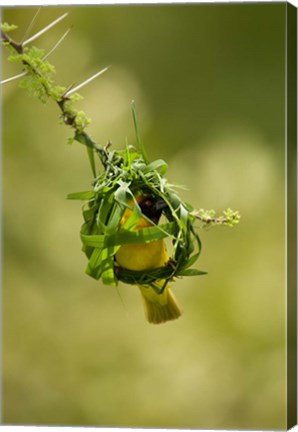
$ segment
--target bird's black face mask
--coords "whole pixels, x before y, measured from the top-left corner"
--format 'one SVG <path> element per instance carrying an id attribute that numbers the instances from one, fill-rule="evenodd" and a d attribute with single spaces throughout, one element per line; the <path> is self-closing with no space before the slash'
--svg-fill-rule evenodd
<path id="1" fill-rule="evenodd" d="M 162 214 L 162 212 L 167 206 L 167 205 L 164 200 L 151 197 L 144 197 L 144 200 L 143 200 L 139 203 L 142 213 L 150 219 L 151 219 L 153 223 L 158 224 L 160 218 Z"/>

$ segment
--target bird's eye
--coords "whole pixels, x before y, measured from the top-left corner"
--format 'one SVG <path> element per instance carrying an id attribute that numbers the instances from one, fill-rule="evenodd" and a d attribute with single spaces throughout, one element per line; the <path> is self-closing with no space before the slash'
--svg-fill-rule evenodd
<path id="1" fill-rule="evenodd" d="M 152 202 L 153 201 L 148 198 L 149 199 L 146 199 L 140 203 L 140 207 L 142 211 L 146 210 L 151 208 L 153 204 Z"/>

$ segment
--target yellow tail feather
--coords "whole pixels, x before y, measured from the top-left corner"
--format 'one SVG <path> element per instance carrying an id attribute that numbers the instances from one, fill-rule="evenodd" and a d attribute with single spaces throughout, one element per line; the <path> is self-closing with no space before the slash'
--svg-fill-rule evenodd
<path id="1" fill-rule="evenodd" d="M 138 287 L 140 288 L 143 300 L 146 318 L 151 323 L 157 324 L 176 319 L 181 316 L 182 312 L 178 304 L 172 291 L 167 286 L 162 294 L 158 294 L 153 288 L 147 285 L 142 285 Z M 162 287 L 162 280 L 160 284 Z"/>

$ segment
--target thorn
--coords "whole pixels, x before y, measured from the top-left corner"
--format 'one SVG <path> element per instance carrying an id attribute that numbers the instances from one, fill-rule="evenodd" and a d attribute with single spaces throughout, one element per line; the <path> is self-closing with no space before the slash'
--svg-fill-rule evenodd
<path id="1" fill-rule="evenodd" d="M 89 83 L 100 75 L 107 71 L 110 66 L 108 66 L 95 74 L 77 86 L 73 88 L 69 91 L 64 94 L 65 97 L 67 97 Z"/>
<path id="2" fill-rule="evenodd" d="M 71 26 L 63 35 L 53 47 L 43 58 L 43 60 L 44 60 L 51 55 L 54 51 L 62 42 L 68 34 L 72 28 Z"/>
<path id="3" fill-rule="evenodd" d="M 28 72 L 23 72 L 19 74 L 14 76 L 1 81 L 0 82 L 1 85 L 17 79 L 22 77 L 26 75 L 27 73 Z"/>
<path id="4" fill-rule="evenodd" d="M 36 19 L 40 12 L 41 8 L 42 7 L 39 7 L 33 18 L 30 23 L 22 39 L 21 44 L 22 44 L 24 40 L 30 32 L 36 20 Z"/>
<path id="5" fill-rule="evenodd" d="M 58 23 L 68 15 L 68 13 L 66 13 L 64 14 L 54 21 L 37 33 L 22 43 L 22 46 L 24 46 L 28 44 L 34 40 L 36 39 L 47 31 Z"/>

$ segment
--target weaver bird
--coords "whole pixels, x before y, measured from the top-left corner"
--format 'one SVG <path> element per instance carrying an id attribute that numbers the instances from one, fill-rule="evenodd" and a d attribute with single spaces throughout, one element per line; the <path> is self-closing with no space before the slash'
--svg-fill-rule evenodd
<path id="1" fill-rule="evenodd" d="M 158 240 L 147 243 L 137 244 L 129 244 L 121 246 L 115 257 L 118 264 L 123 268 L 136 271 L 145 271 L 164 266 L 169 260 L 165 243 L 163 240 Z M 151 285 L 139 285 L 144 304 L 145 314 L 148 321 L 156 324 L 161 323 L 178 318 L 182 312 L 168 284 L 162 293 L 157 292 L 158 289 L 162 290 L 165 280 L 161 279 L 155 282 L 156 290 Z M 151 197 L 140 195 L 137 200 L 143 214 L 153 222 L 151 222 L 143 217 L 140 217 L 134 229 L 138 230 L 144 228 L 157 224 L 166 205 L 163 200 L 157 200 Z M 125 211 L 121 221 L 121 227 L 126 222 L 132 213 L 131 209 L 127 208 Z"/>

